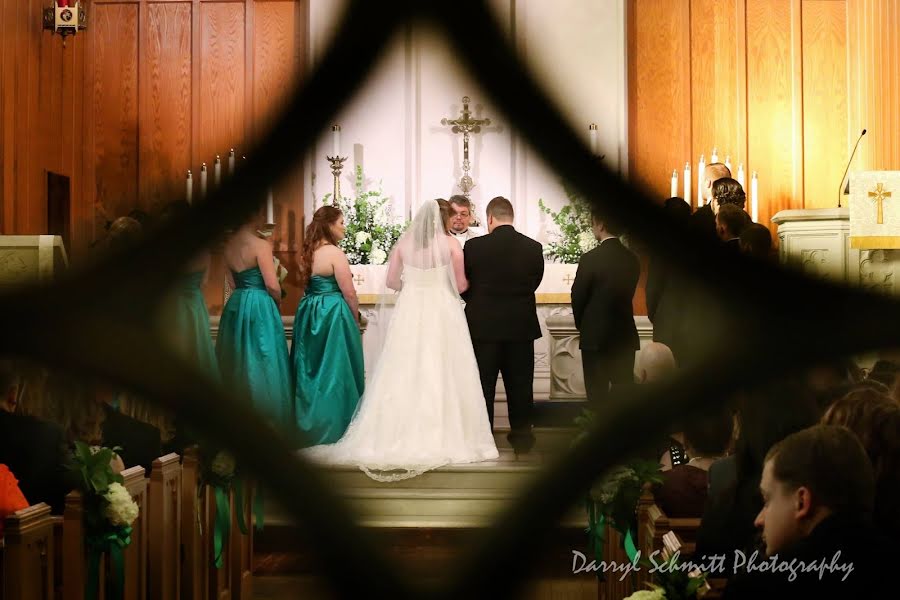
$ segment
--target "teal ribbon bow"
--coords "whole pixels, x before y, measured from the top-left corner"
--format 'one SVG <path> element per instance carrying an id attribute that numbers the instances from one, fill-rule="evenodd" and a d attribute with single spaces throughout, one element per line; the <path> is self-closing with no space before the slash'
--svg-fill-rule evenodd
<path id="1" fill-rule="evenodd" d="M 217 569 L 222 567 L 224 563 L 224 544 L 230 533 L 231 512 L 229 504 L 227 491 L 222 487 L 218 486 L 214 486 L 215 499 L 216 503 L 216 515 L 213 534 L 214 540 L 214 564 Z"/>
<path id="2" fill-rule="evenodd" d="M 132 529 L 130 526 L 123 526 L 102 534 L 89 536 L 87 540 L 88 556 L 88 568 L 85 595 L 87 600 L 96 600 L 99 596 L 99 582 L 100 562 L 103 554 L 108 552 L 110 559 L 110 571 L 106 583 L 106 597 L 110 600 L 123 600 L 124 596 L 125 573 L 124 562 L 124 549 L 130 545 Z"/>

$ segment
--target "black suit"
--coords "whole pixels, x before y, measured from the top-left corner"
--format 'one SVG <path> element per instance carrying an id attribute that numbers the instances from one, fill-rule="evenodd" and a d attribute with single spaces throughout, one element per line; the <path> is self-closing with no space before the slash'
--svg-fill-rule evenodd
<path id="1" fill-rule="evenodd" d="M 54 424 L 29 416 L 15 414 L 0 410 L 0 462 L 6 465 L 19 482 L 19 486 L 27 501 L 32 505 L 44 502 L 51 506 L 53 514 L 62 514 L 65 496 L 78 481 L 70 470 L 72 460 L 66 444 L 63 430 Z"/>
<path id="2" fill-rule="evenodd" d="M 161 435 L 158 428 L 121 413 L 105 404 L 104 406 L 106 417 L 103 425 L 102 434 L 103 444 L 111 448 L 117 446 L 122 447 L 121 458 L 126 468 L 139 465 L 144 467 L 146 473 L 150 473 L 153 461 L 161 456 Z"/>
<path id="3" fill-rule="evenodd" d="M 716 215 L 714 214 L 710 204 L 707 204 L 697 210 L 690 216 L 690 227 L 695 234 L 711 240 L 718 240 L 716 225 Z"/>
<path id="4" fill-rule="evenodd" d="M 607 397 L 610 384 L 620 384 L 633 382 L 634 353 L 639 347 L 639 340 L 633 316 L 632 301 L 640 273 L 640 264 L 635 255 L 616 238 L 608 238 L 597 247 L 581 257 L 572 287 L 572 307 L 576 326 L 579 330 L 586 390 L 589 401 L 600 401 Z"/>
<path id="5" fill-rule="evenodd" d="M 493 427 L 493 408 L 498 374 L 502 374 L 507 397 L 511 430 L 509 439 L 515 450 L 528 451 L 533 444 L 532 423 L 534 360 L 534 340 L 542 336 L 536 312 L 535 292 L 543 277 L 544 261 L 541 244 L 518 232 L 510 225 L 501 225 L 490 234 L 468 240 L 464 249 L 465 272 L 470 286 L 465 294 L 467 319 L 490 421 Z"/>
<path id="6" fill-rule="evenodd" d="M 666 345 L 670 348 L 676 360 L 680 360 L 684 353 L 690 333 L 686 326 L 685 313 L 690 307 L 687 284 L 678 274 L 676 270 L 663 259 L 654 257 L 650 260 L 646 288 L 647 315 L 653 326 L 653 340 Z"/>

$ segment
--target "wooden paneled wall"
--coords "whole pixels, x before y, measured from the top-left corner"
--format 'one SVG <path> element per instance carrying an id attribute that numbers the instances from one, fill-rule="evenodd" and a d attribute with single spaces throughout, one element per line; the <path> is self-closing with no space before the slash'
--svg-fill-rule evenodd
<path id="1" fill-rule="evenodd" d="M 708 163 L 712 148 L 717 147 L 720 161 L 730 155 L 735 178 L 738 164 L 744 163 L 748 193 L 751 172 L 759 172 L 760 221 L 768 225 L 770 216 L 785 208 L 816 208 L 837 206 L 838 183 L 857 135 L 864 126 L 870 129 L 852 169 L 900 169 L 900 42 L 895 38 L 900 24 L 899 0 L 629 0 L 629 173 L 661 199 L 668 196 L 671 172 L 677 168 L 681 181 L 685 162 L 692 163 L 692 199 L 696 204 L 697 162 L 703 153 Z"/>
<path id="2" fill-rule="evenodd" d="M 221 154 L 225 176 L 229 149 L 235 147 L 239 159 L 262 134 L 305 69 L 309 10 L 306 0 L 91 0 L 88 4 L 88 29 L 65 41 L 40 29 L 44 0 L 0 0 L 4 22 L 15 29 L 0 41 L 0 112 L 3 118 L 0 133 L 0 189 L 3 193 L 0 229 L 3 233 L 43 233 L 47 231 L 47 170 L 71 176 L 70 251 L 77 261 L 103 233 L 106 223 L 137 208 L 153 214 L 172 199 L 184 198 L 187 169 L 194 173 L 194 199 L 199 197 L 200 166 L 205 161 L 209 167 L 208 184 L 212 188 L 214 156 Z M 279 257 L 295 272 L 295 253 L 300 243 L 303 224 L 302 172 L 299 163 L 295 175 L 274 186 L 276 231 L 275 240 Z M 211 312 L 219 312 L 222 304 L 221 263 L 215 260 L 208 293 Z M 296 304 L 298 291 L 291 288 L 285 307 Z"/>

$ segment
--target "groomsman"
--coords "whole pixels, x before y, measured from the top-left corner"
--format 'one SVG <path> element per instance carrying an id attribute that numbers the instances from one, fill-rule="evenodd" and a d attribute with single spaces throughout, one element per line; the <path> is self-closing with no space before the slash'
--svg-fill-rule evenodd
<path id="1" fill-rule="evenodd" d="M 460 195 L 452 195 L 449 200 L 452 212 L 450 231 L 451 235 L 458 240 L 463 248 L 468 240 L 485 234 L 481 229 L 471 226 L 472 218 L 472 209 L 471 202 L 466 196 Z"/>
<path id="2" fill-rule="evenodd" d="M 571 291 L 571 300 L 575 323 L 580 333 L 580 345 L 587 398 L 592 402 L 600 402 L 608 397 L 610 385 L 633 383 L 635 351 L 639 348 L 639 340 L 633 316 L 632 303 L 640 272 L 639 261 L 632 252 L 622 245 L 612 224 L 603 221 L 599 215 L 592 211 L 593 234 L 601 244 L 581 257 Z"/>
<path id="3" fill-rule="evenodd" d="M 507 400 L 511 430 L 508 439 L 516 453 L 527 453 L 534 444 L 532 425 L 534 362 L 534 340 L 542 336 L 536 312 L 535 292 L 543 278 L 544 262 L 541 244 L 518 232 L 513 228 L 514 214 L 512 204 L 504 197 L 494 197 L 486 207 L 488 235 L 469 239 L 464 249 L 464 264 L 469 287 L 464 296 L 468 323 L 490 422 L 493 428 L 494 401 L 498 374 L 502 374 Z"/>

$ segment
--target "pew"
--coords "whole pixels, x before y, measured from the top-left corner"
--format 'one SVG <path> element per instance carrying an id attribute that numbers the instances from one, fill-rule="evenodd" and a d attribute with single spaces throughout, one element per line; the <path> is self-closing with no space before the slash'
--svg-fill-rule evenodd
<path id="1" fill-rule="evenodd" d="M 244 485 L 245 492 L 242 506 L 238 505 L 236 497 L 234 498 L 231 531 L 232 542 L 230 548 L 230 558 L 232 574 L 232 600 L 252 600 L 253 531 L 254 533 L 253 518 L 254 487 L 248 480 Z M 247 534 L 243 535 L 240 531 L 238 520 L 243 515 L 243 523 L 246 524 Z"/>
<path id="2" fill-rule="evenodd" d="M 2 551 L 0 598 L 4 600 L 54 600 L 54 540 L 53 521 L 48 504 L 39 503 L 16 512 L 5 519 L 5 532 Z"/>
<path id="3" fill-rule="evenodd" d="M 124 480 L 124 486 L 139 508 L 139 514 L 132 526 L 131 543 L 124 553 L 126 586 L 124 600 L 146 600 L 147 596 L 148 536 L 148 529 L 151 519 L 147 513 L 148 503 L 148 487 L 144 467 L 136 466 L 125 470 L 121 474 Z"/>
<path id="4" fill-rule="evenodd" d="M 181 597 L 187 600 L 208 598 L 209 580 L 208 574 L 210 563 L 206 558 L 205 550 L 207 546 L 206 539 L 208 531 L 205 526 L 200 528 L 200 515 L 205 513 L 205 502 L 201 502 L 199 493 L 200 481 L 200 459 L 197 447 L 192 447 L 185 450 L 182 468 L 181 539 L 182 548 L 181 577 Z"/>
<path id="5" fill-rule="evenodd" d="M 214 489 L 210 486 L 205 486 L 201 493 L 202 511 L 201 516 L 203 520 L 205 532 L 207 532 L 203 559 L 207 564 L 208 573 L 209 599 L 214 600 L 233 600 L 233 561 L 229 558 L 235 541 L 234 511 L 233 506 L 233 494 L 228 492 L 227 503 L 232 515 L 230 531 L 229 536 L 223 540 L 222 553 L 224 557 L 221 568 L 215 568 L 214 562 L 216 554 L 214 533 L 217 513 L 217 508 Z"/>
<path id="6" fill-rule="evenodd" d="M 172 453 L 153 460 L 149 488 L 149 519 L 153 526 L 150 537 L 148 566 L 149 578 L 149 597 L 155 600 L 178 600 L 181 596 L 180 570 L 181 556 L 181 481 L 182 471 L 179 454 Z"/>

